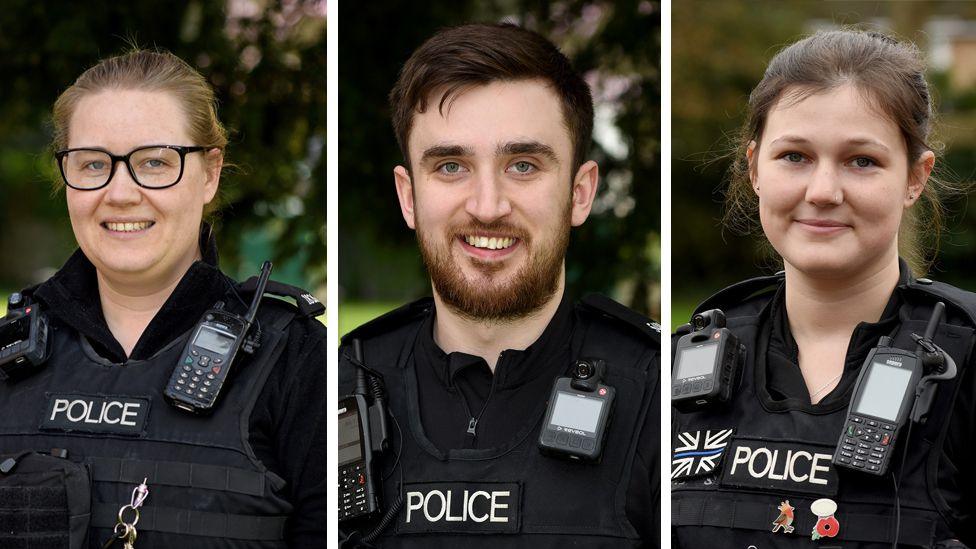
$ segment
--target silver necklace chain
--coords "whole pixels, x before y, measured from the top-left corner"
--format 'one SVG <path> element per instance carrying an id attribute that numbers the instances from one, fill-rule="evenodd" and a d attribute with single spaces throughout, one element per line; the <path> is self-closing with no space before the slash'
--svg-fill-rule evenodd
<path id="1" fill-rule="evenodd" d="M 843 369 L 839 374 L 831 379 L 819 389 L 810 395 L 811 401 L 835 382 L 844 374 Z"/>

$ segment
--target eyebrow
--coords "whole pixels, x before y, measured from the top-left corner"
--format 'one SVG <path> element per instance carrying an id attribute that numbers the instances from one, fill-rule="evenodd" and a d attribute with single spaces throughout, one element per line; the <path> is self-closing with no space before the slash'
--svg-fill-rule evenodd
<path id="1" fill-rule="evenodd" d="M 473 156 L 472 149 L 458 145 L 445 145 L 435 145 L 425 150 L 421 157 L 421 163 L 427 162 L 428 160 L 447 157 L 464 157 Z"/>
<path id="2" fill-rule="evenodd" d="M 858 137 L 856 138 L 851 138 L 844 141 L 844 144 L 855 146 L 873 146 L 882 149 L 887 152 L 891 151 L 885 144 L 875 139 L 863 137 Z M 803 137 L 792 135 L 784 135 L 772 141 L 769 145 L 773 145 L 780 142 L 799 144 L 809 144 L 811 141 Z"/>
<path id="3" fill-rule="evenodd" d="M 496 156 L 532 155 L 545 157 L 552 162 L 558 164 L 558 159 L 553 148 L 543 143 L 536 141 L 526 141 L 524 142 L 510 142 L 499 145 L 496 149 Z"/>

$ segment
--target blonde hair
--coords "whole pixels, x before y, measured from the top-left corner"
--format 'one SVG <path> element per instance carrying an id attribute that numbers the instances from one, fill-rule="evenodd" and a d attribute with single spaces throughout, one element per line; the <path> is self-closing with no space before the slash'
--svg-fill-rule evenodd
<path id="1" fill-rule="evenodd" d="M 67 148 L 71 118 L 80 101 L 87 96 L 108 89 L 154 91 L 171 93 L 187 117 L 187 131 L 194 146 L 223 149 L 227 144 L 227 131 L 217 117 L 217 106 L 213 88 L 201 74 L 183 60 L 170 52 L 135 49 L 124 54 L 102 60 L 79 76 L 76 81 L 59 96 L 53 106 L 53 147 L 55 151 Z"/>

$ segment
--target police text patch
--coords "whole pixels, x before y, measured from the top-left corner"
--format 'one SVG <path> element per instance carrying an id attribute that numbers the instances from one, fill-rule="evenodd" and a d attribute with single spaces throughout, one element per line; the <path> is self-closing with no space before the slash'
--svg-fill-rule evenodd
<path id="1" fill-rule="evenodd" d="M 397 529 L 398 533 L 515 533 L 519 532 L 521 513 L 520 483 L 488 482 L 431 482 L 406 484 L 404 488 L 404 503 Z"/>
<path id="2" fill-rule="evenodd" d="M 47 393 L 48 399 L 40 427 L 47 430 L 75 431 L 133 435 L 140 435 L 144 433 L 150 405 L 150 399 L 141 397 L 68 394 L 57 394 Z"/>
<path id="3" fill-rule="evenodd" d="M 831 496 L 838 492 L 838 476 L 832 461 L 833 447 L 800 443 L 742 439 L 734 439 L 728 454 L 721 478 L 721 485 Z"/>

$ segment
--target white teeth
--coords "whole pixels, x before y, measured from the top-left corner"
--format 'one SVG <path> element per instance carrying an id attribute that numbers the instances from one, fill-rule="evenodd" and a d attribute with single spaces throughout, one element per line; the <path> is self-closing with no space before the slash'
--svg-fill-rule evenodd
<path id="1" fill-rule="evenodd" d="M 471 235 L 466 235 L 464 238 L 465 242 L 474 247 L 495 250 L 505 249 L 511 246 L 515 243 L 515 239 L 508 237 L 491 237 Z"/>
<path id="2" fill-rule="evenodd" d="M 119 232 L 132 232 L 147 229 L 154 223 L 150 221 L 144 221 L 142 222 L 106 222 L 105 225 L 109 230 Z"/>

